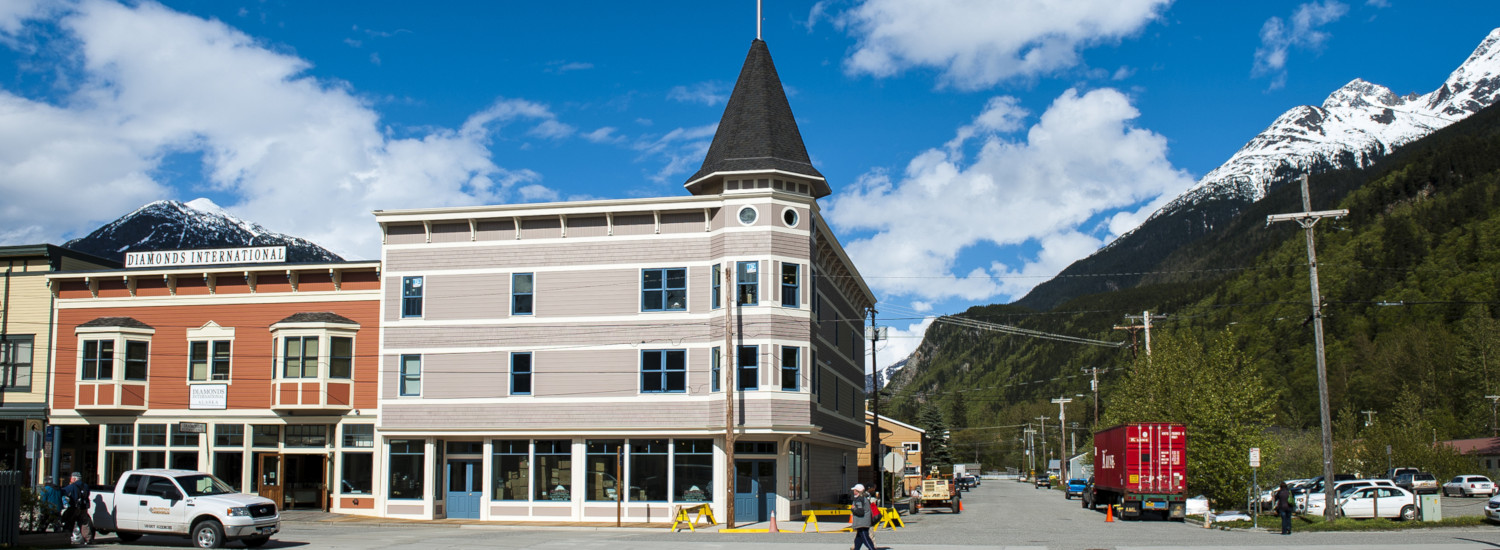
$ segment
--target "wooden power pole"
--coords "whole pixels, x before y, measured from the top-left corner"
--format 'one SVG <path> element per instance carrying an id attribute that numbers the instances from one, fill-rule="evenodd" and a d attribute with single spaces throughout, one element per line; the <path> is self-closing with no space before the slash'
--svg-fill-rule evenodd
<path id="1" fill-rule="evenodd" d="M 721 375 L 725 380 L 723 385 L 726 397 L 725 466 L 726 481 L 724 485 L 725 505 L 725 528 L 733 528 L 735 521 L 735 488 L 736 484 L 734 414 L 734 397 L 738 366 L 737 354 L 733 344 L 732 309 L 738 305 L 738 295 L 734 291 L 730 265 L 727 261 L 723 274 L 725 281 L 723 285 L 725 320 L 725 347 L 720 360 Z"/>

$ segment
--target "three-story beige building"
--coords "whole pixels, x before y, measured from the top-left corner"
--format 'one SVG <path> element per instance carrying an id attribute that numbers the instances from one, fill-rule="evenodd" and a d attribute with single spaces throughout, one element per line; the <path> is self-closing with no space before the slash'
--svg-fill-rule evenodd
<path id="1" fill-rule="evenodd" d="M 755 40 L 701 170 L 685 183 L 689 196 L 375 212 L 384 237 L 379 436 L 378 514 L 395 517 L 506 520 L 612 521 L 619 510 L 627 522 L 665 521 L 675 505 L 710 503 L 721 515 L 732 497 L 738 522 L 791 516 L 812 502 L 835 501 L 857 480 L 857 455 L 864 442 L 863 320 L 875 299 L 819 212 L 818 200 L 832 190 L 811 164 L 765 43 Z M 738 478 L 732 493 L 724 489 L 731 464 Z"/>

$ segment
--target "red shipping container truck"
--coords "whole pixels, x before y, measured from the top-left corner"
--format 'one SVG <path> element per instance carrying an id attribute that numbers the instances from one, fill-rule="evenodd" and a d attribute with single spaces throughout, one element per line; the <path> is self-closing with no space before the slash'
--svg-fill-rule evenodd
<path id="1" fill-rule="evenodd" d="M 1124 518 L 1135 519 L 1148 512 L 1159 513 L 1170 519 L 1185 519 L 1185 487 L 1186 431 L 1184 425 L 1173 423 L 1129 423 L 1105 429 L 1095 434 L 1094 478 L 1089 489 L 1084 492 L 1083 507 L 1094 509 L 1101 505 L 1119 505 L 1118 512 Z"/>

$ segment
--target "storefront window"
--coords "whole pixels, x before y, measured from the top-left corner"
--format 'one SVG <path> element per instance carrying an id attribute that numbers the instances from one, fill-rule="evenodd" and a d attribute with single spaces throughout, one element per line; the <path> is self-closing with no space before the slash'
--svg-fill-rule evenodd
<path id="1" fill-rule="evenodd" d="M 175 447 L 181 446 L 194 447 L 199 445 L 200 433 L 191 433 L 183 432 L 180 425 L 171 425 L 171 445 Z"/>
<path id="2" fill-rule="evenodd" d="M 236 451 L 234 452 L 214 452 L 213 457 L 214 461 L 213 474 L 236 490 L 241 490 L 243 473 L 243 452 Z"/>
<path id="3" fill-rule="evenodd" d="M 278 447 L 280 440 L 280 426 L 276 425 L 253 425 L 252 446 L 259 447 Z"/>
<path id="4" fill-rule="evenodd" d="M 343 447 L 350 448 L 374 448 L 373 424 L 347 424 L 342 427 L 343 433 Z"/>
<path id="5" fill-rule="evenodd" d="M 104 483 L 112 486 L 116 484 L 121 476 L 133 467 L 132 460 L 132 453 L 128 451 L 106 451 L 106 466 Z"/>
<path id="6" fill-rule="evenodd" d="M 137 453 L 137 468 L 141 469 L 154 468 L 166 468 L 166 453 L 163 451 L 141 451 Z"/>
<path id="7" fill-rule="evenodd" d="M 166 445 L 167 434 L 166 425 L 162 424 L 143 424 L 138 426 L 138 435 L 137 446 L 151 446 L 160 447 Z"/>
<path id="8" fill-rule="evenodd" d="M 495 440 L 493 444 L 493 458 L 492 463 L 494 470 L 492 477 L 493 481 L 492 495 L 494 500 L 508 500 L 523 501 L 527 500 L 529 481 L 529 442 L 525 440 Z"/>
<path id="9" fill-rule="evenodd" d="M 286 430 L 285 446 L 290 447 L 327 447 L 327 425 L 287 425 Z"/>
<path id="10" fill-rule="evenodd" d="M 390 484 L 388 499 L 423 499 L 424 494 L 425 441 L 420 440 L 392 440 L 390 444 Z"/>
<path id="11" fill-rule="evenodd" d="M 244 424 L 216 424 L 214 430 L 215 437 L 214 442 L 214 446 L 219 447 L 243 447 L 244 443 Z"/>
<path id="12" fill-rule="evenodd" d="M 713 462 L 713 440 L 702 440 L 675 440 L 674 445 L 674 485 L 673 500 L 679 502 L 707 502 L 712 500 Z"/>
<path id="13" fill-rule="evenodd" d="M 632 440 L 630 447 L 629 501 L 666 501 L 668 492 L 668 444 L 666 440 Z"/>
<path id="14" fill-rule="evenodd" d="M 195 451 L 171 451 L 171 466 L 174 469 L 189 470 L 198 470 L 198 453 Z"/>
<path id="15" fill-rule="evenodd" d="M 373 453 L 365 452 L 343 452 L 342 456 L 341 487 L 342 493 L 346 495 L 368 495 L 372 493 L 373 477 Z"/>
<path id="16" fill-rule="evenodd" d="M 622 450 L 622 442 L 618 440 L 589 440 L 586 447 L 586 461 L 585 466 L 586 488 L 585 501 L 615 501 L 619 485 L 619 474 L 618 461 L 622 458 L 616 454 Z"/>
<path id="17" fill-rule="evenodd" d="M 535 442 L 536 478 L 537 501 L 571 501 L 572 458 L 571 451 L 571 440 L 540 440 Z"/>
<path id="18" fill-rule="evenodd" d="M 788 497 L 795 500 L 808 498 L 809 490 L 806 477 L 808 462 L 808 457 L 805 444 L 800 441 L 791 441 L 788 447 L 788 461 L 789 465 L 788 484 Z"/>
<path id="19" fill-rule="evenodd" d="M 131 446 L 134 439 L 134 426 L 130 424 L 110 424 L 106 426 L 106 446 Z"/>

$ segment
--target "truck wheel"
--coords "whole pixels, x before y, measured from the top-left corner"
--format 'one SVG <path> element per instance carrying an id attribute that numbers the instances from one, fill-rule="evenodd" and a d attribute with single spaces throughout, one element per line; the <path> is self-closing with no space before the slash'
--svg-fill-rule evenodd
<path id="1" fill-rule="evenodd" d="M 270 539 L 269 535 L 262 537 L 256 537 L 248 538 L 241 540 L 246 547 L 254 548 L 262 546 L 266 544 Z"/>
<path id="2" fill-rule="evenodd" d="M 219 522 L 212 520 L 203 520 L 193 526 L 191 533 L 192 541 L 197 548 L 218 548 L 222 546 L 224 541 L 224 537 L 223 530 Z"/>
<path id="3" fill-rule="evenodd" d="M 1402 508 L 1400 514 L 1400 519 L 1404 521 L 1410 521 L 1415 519 L 1415 509 L 1409 505 Z"/>
<path id="4" fill-rule="evenodd" d="M 126 532 L 119 532 L 115 534 L 119 540 L 126 543 L 137 541 L 142 537 L 142 533 Z"/>
<path id="5" fill-rule="evenodd" d="M 950 502 L 950 512 L 956 514 L 960 513 L 960 508 L 959 499 L 956 495 Z"/>

